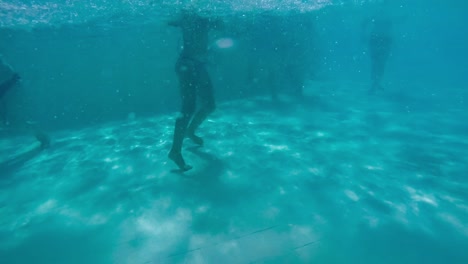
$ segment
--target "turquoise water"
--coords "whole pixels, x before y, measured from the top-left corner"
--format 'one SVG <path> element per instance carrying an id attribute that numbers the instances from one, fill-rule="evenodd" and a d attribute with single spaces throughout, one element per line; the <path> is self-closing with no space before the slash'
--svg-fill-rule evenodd
<path id="1" fill-rule="evenodd" d="M 199 133 L 205 140 L 204 148 L 185 141 L 183 156 L 195 168 L 182 174 L 167 157 L 180 102 L 174 66 L 181 44 L 181 32 L 165 24 L 191 1 L 13 1 L 0 1 L 0 54 L 22 77 L 21 84 L 5 96 L 9 123 L 0 127 L 0 263 L 389 263 L 468 263 L 468 109 L 467 104 L 468 38 L 465 15 L 468 5 L 462 1 L 441 2 L 437 1 L 395 1 L 385 4 L 378 1 L 199 1 L 192 3 L 203 16 L 222 17 L 227 29 L 209 36 L 213 46 L 208 67 L 214 86 L 218 107 L 201 127 Z M 281 52 L 271 52 L 286 31 L 308 37 L 307 55 L 313 53 L 302 99 L 291 96 L 287 80 L 278 80 L 278 99 L 271 101 L 269 76 L 261 69 L 288 64 Z M 369 96 L 370 77 L 369 54 L 360 36 L 362 21 L 384 4 L 385 14 L 392 18 L 394 43 L 382 83 L 384 90 Z M 31 125 L 49 133 L 51 147 L 42 151 L 28 129 Z M 310 36 L 290 18 L 300 12 L 313 20 Z M 266 20 L 265 15 L 278 17 L 291 22 L 281 28 Z M 268 57 L 255 65 L 251 59 Z"/>

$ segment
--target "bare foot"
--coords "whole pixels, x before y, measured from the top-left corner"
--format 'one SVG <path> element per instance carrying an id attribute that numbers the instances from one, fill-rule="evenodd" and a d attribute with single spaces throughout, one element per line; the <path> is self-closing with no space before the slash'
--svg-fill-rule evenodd
<path id="1" fill-rule="evenodd" d="M 188 134 L 188 136 L 187 137 L 191 139 L 194 143 L 198 145 L 203 146 L 204 142 L 202 138 L 198 136 L 197 136 L 194 134 Z"/>
<path id="2" fill-rule="evenodd" d="M 170 159 L 177 164 L 176 165 L 180 168 L 181 171 L 187 171 L 193 168 L 192 167 L 192 166 L 186 164 L 180 152 L 171 151 L 168 155 L 169 159 Z"/>
<path id="3" fill-rule="evenodd" d="M 49 147 L 50 145 L 50 138 L 45 134 L 41 132 L 36 132 L 35 136 L 37 140 L 41 143 L 41 149 L 45 149 Z"/>

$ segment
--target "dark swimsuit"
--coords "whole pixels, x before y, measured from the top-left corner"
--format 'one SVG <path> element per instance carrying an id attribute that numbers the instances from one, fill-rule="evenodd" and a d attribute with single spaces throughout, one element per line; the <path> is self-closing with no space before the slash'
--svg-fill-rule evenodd
<path id="1" fill-rule="evenodd" d="M 209 75 L 206 69 L 206 63 L 199 60 L 191 56 L 181 54 L 176 64 L 175 69 L 179 79 L 182 98 L 182 114 L 191 114 L 195 111 L 197 95 L 200 99 L 200 101 L 203 106 L 213 108 L 215 104 L 212 85 Z"/>

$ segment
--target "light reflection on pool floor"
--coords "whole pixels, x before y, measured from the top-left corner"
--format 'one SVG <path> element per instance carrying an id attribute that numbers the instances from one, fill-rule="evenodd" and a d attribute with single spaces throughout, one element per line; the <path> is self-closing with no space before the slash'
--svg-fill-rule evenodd
<path id="1" fill-rule="evenodd" d="M 0 258 L 8 263 L 302 263 L 468 263 L 468 185 L 467 181 L 468 143 L 467 114 L 449 106 L 436 108 L 422 107 L 420 101 L 397 102 L 394 96 L 377 96 L 370 99 L 366 95 L 354 94 L 351 88 L 338 92 L 329 90 L 310 91 L 313 95 L 299 103 L 289 100 L 274 104 L 262 97 L 220 104 L 217 111 L 200 129 L 207 146 L 198 149 L 187 140 L 183 154 L 194 169 L 182 175 L 170 171 L 176 168 L 166 157 L 171 141 L 174 116 L 161 116 L 111 123 L 75 131 L 66 131 L 55 134 L 53 147 L 16 166 L 4 161 L 0 166 L 2 170 L 0 200 Z M 4 139 L 0 142 L 7 150 L 1 158 L 8 161 L 26 151 L 31 145 L 31 140 L 22 138 Z"/>

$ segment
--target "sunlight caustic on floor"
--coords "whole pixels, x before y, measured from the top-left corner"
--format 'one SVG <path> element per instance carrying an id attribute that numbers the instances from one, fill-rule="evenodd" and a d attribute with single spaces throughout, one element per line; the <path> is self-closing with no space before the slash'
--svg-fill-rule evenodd
<path id="1" fill-rule="evenodd" d="M 28 150 L 33 141 L 22 137 L 1 140 L 8 152 L 2 152 L 0 206 L 0 258 L 8 263 L 328 263 L 465 263 L 468 259 L 468 228 L 467 181 L 468 147 L 467 126 L 459 123 L 466 118 L 466 112 L 454 110 L 449 105 L 443 108 L 431 108 L 429 98 L 408 99 L 405 106 L 395 100 L 397 93 L 377 96 L 371 101 L 365 94 L 344 86 L 339 89 L 333 84 L 323 84 L 318 88 L 311 89 L 307 98 L 300 102 L 288 99 L 275 104 L 262 97 L 219 104 L 218 111 L 201 127 L 200 134 L 206 138 L 206 146 L 200 149 L 187 141 L 183 153 L 194 169 L 184 174 L 172 173 L 176 166 L 166 159 L 171 140 L 174 115 L 140 118 L 55 134 L 53 147 L 20 163 L 10 163 L 13 158 Z"/>

